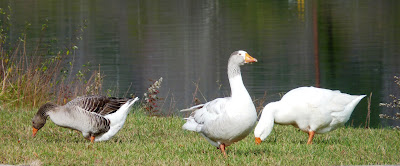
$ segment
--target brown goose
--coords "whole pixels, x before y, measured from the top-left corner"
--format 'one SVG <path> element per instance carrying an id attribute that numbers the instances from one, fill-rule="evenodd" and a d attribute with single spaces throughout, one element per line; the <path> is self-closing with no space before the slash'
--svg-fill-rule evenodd
<path id="1" fill-rule="evenodd" d="M 37 131 L 44 126 L 48 116 L 58 126 L 69 128 L 81 131 L 84 137 L 92 142 L 97 141 L 104 141 L 108 140 L 112 137 L 122 128 L 131 107 L 138 99 L 137 96 L 135 99 L 117 98 L 102 96 L 81 96 L 83 97 L 78 97 L 62 106 L 57 105 L 53 103 L 47 103 L 40 107 L 38 111 L 32 120 L 33 133 L 33 137 L 36 135 Z"/>

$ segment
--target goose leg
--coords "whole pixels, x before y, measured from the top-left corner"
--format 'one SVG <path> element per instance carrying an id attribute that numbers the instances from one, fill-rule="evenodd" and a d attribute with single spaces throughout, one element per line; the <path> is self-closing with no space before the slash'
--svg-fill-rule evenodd
<path id="1" fill-rule="evenodd" d="M 308 144 L 312 144 L 312 141 L 315 134 L 315 131 L 309 131 L 308 133 L 309 137 L 307 143 Z"/>
<path id="2" fill-rule="evenodd" d="M 96 137 L 92 136 L 90 138 L 91 143 L 94 143 L 95 138 Z"/>
<path id="3" fill-rule="evenodd" d="M 221 152 L 225 155 L 223 156 L 226 157 L 225 147 L 225 143 L 224 145 L 223 143 L 219 145 L 220 147 Z"/>

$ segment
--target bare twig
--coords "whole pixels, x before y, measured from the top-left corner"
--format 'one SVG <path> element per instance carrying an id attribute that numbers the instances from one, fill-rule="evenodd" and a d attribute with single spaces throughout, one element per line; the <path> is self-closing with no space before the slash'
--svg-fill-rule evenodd
<path id="1" fill-rule="evenodd" d="M 371 108 L 371 104 L 372 92 L 371 92 L 369 97 L 368 100 L 368 110 L 366 118 L 365 127 L 367 130 L 370 126 L 370 118 Z"/>

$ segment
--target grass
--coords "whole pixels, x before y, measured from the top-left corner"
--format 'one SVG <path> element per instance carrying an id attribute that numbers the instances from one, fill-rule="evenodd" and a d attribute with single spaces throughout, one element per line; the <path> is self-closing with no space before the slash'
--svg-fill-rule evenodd
<path id="1" fill-rule="evenodd" d="M 255 145 L 252 133 L 247 138 L 227 148 L 228 157 L 224 158 L 220 152 L 197 133 L 182 130 L 183 120 L 179 117 L 150 117 L 145 114 L 143 109 L 135 108 L 134 113 L 129 115 L 123 129 L 109 141 L 103 142 L 91 143 L 83 138 L 81 133 L 72 130 L 59 127 L 50 121 L 40 130 L 35 138 L 31 138 L 31 119 L 38 109 L 24 110 L 0 110 L 0 119 L 3 128 L 0 132 L 0 164 L 60 165 L 200 165 L 257 165 L 261 164 L 276 165 L 350 165 L 373 164 L 400 164 L 400 132 L 392 129 L 365 129 L 345 127 L 324 135 L 316 135 L 313 145 L 306 145 L 307 135 L 290 126 L 284 126 L 276 125 L 270 136 L 260 145 Z"/>

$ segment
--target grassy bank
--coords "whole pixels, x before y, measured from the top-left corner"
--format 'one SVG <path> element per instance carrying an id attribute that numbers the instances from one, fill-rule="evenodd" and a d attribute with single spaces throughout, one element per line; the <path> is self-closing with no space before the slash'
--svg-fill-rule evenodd
<path id="1" fill-rule="evenodd" d="M 56 126 L 50 121 L 40 130 L 35 138 L 31 138 L 31 118 L 37 110 L 0 110 L 0 119 L 3 128 L 0 133 L 0 164 L 77 165 L 196 165 L 254 165 L 258 164 L 289 165 L 337 165 L 342 164 L 349 165 L 372 164 L 400 164 L 400 132 L 392 129 L 366 129 L 342 128 L 324 135 L 316 135 L 313 146 L 306 145 L 307 135 L 290 126 L 276 126 L 269 138 L 259 146 L 254 145 L 254 135 L 249 136 L 244 140 L 227 148 L 228 157 L 224 158 L 216 148 L 212 146 L 196 133 L 182 130 L 181 127 L 184 122 L 178 117 L 149 117 L 136 108 L 134 113 L 129 115 L 123 129 L 110 141 L 91 144 L 81 136 L 78 132 Z"/>

